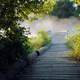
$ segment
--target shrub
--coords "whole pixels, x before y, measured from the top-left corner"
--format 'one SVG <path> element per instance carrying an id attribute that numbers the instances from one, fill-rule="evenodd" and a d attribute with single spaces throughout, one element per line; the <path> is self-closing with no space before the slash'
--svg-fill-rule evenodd
<path id="1" fill-rule="evenodd" d="M 11 65 L 15 62 L 23 55 L 26 53 L 28 54 L 30 50 L 28 49 L 30 48 L 29 45 L 25 44 L 25 40 L 27 43 L 28 39 L 29 38 L 26 38 L 23 34 L 22 28 L 20 32 L 20 29 L 18 33 L 18 28 L 17 30 L 14 35 L 13 33 L 12 35 L 12 30 L 11 32 L 9 31 L 6 33 L 4 34 L 8 36 L 7 37 L 2 35 L 0 36 L 2 36 L 0 40 L 0 67 L 1 71 L 3 67 L 5 68 Z"/>
<path id="2" fill-rule="evenodd" d="M 55 7 L 53 11 L 53 15 L 55 15 L 59 17 L 60 18 L 67 18 L 74 15 L 74 12 L 75 8 L 73 6 L 73 2 L 72 2 L 69 0 L 58 0 L 56 3 Z"/>
<path id="3" fill-rule="evenodd" d="M 80 6 L 78 6 L 76 10 L 74 12 L 74 16 L 80 18 Z"/>
<path id="4" fill-rule="evenodd" d="M 46 32 L 42 30 L 41 29 L 38 33 L 39 38 L 43 39 L 42 40 L 42 46 L 44 46 L 50 43 L 51 39 L 47 32 Z"/>
<path id="5" fill-rule="evenodd" d="M 37 36 L 33 38 L 30 39 L 31 47 L 33 47 L 33 50 L 32 51 L 36 50 L 50 43 L 51 41 L 51 39 L 47 32 L 46 32 L 42 30 L 40 30 L 37 34 Z"/>
<path id="6" fill-rule="evenodd" d="M 18 23 L 18 21 L 28 19 L 29 14 L 34 13 L 36 14 L 36 16 L 40 14 L 40 11 L 43 12 L 41 13 L 45 14 L 42 10 L 42 8 L 44 8 L 43 5 L 45 3 L 45 1 L 39 0 L 6 0 L 4 1 L 0 0 L 0 31 L 3 30 L 4 32 L 4 34 L 0 34 L 0 70 L 2 65 L 2 69 L 3 67 L 7 67 L 7 65 L 13 64 L 18 58 L 26 53 L 29 53 L 30 49 L 29 47 L 28 38 L 22 34 L 26 33 L 25 32 L 25 30 L 21 27 L 20 26 Z M 50 10 L 49 9 L 52 9 L 50 8 L 48 9 L 43 9 L 45 10 L 43 11 L 47 12 L 47 10 L 52 11 Z M 49 0 L 47 0 L 48 2 L 49 4 Z M 45 7 L 47 4 L 44 5 Z M 39 12 L 39 8 L 40 10 Z"/>
<path id="7" fill-rule="evenodd" d="M 79 31 L 77 32 L 73 35 L 68 37 L 68 43 L 69 45 L 68 46 L 72 48 L 72 52 L 71 55 L 74 59 L 79 60 L 80 60 L 80 32 Z"/>

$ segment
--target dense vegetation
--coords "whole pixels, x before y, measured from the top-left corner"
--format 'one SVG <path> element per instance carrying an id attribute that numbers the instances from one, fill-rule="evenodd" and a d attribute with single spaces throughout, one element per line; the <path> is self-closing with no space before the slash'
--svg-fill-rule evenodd
<path id="1" fill-rule="evenodd" d="M 67 39 L 68 40 L 68 44 L 67 42 L 69 48 L 71 48 L 72 49 L 70 53 L 70 56 L 74 59 L 78 60 L 79 62 L 80 58 L 80 27 L 79 25 L 76 29 L 76 30 L 75 34 L 71 35 L 69 35 Z"/>
<path id="2" fill-rule="evenodd" d="M 47 14 L 52 10 L 52 8 L 54 1 L 55 0 L 0 0 L 0 68 L 2 71 L 2 68 L 7 67 L 7 66 L 12 64 L 19 58 L 24 54 L 26 54 L 30 53 L 30 49 L 31 49 L 28 41 L 28 37 L 25 35 L 24 34 L 26 30 L 24 27 L 20 27 L 18 23 L 18 21 L 26 19 L 27 19 L 31 18 L 28 16 L 32 13 L 36 14 L 35 15 L 35 17 L 44 14 L 42 15 Z"/>
<path id="3" fill-rule="evenodd" d="M 79 16 L 80 11 L 80 7 L 79 3 L 77 3 L 78 5 L 77 9 L 73 9 L 75 8 L 72 6 L 74 2 L 75 1 L 71 2 L 69 1 L 71 0 L 62 0 L 64 1 L 59 0 L 57 3 L 56 0 L 0 0 L 0 66 L 1 64 L 0 69 L 1 67 L 3 68 L 14 63 L 17 60 L 24 54 L 27 54 L 31 52 L 32 47 L 30 45 L 29 38 L 25 35 L 23 34 L 27 31 L 24 27 L 20 27 L 20 24 L 19 26 L 18 21 L 24 21 L 24 19 L 30 20 L 34 20 L 47 14 L 50 14 L 52 11 L 53 10 L 56 16 L 57 15 L 59 17 L 69 17 L 73 15 L 77 16 L 78 18 Z M 38 33 L 38 36 L 34 41 L 39 42 L 37 41 L 40 40 L 40 45 L 39 43 L 40 46 L 39 47 L 46 45 L 50 40 L 47 38 L 49 38 L 47 34 L 48 33 L 46 33 L 42 31 Z M 35 46 L 38 45 L 38 43 L 36 43 L 36 45 L 35 44 L 35 42 L 32 43 L 35 45 Z M 38 47 L 39 46 L 35 47 L 38 48 Z"/>
<path id="4" fill-rule="evenodd" d="M 52 14 L 59 17 L 60 18 L 68 18 L 72 16 L 74 16 L 79 17 L 80 11 L 80 4 L 79 0 L 58 0 L 58 2 L 57 0 L 54 8 Z"/>
<path id="5" fill-rule="evenodd" d="M 51 42 L 51 38 L 49 34 L 48 36 L 48 33 L 46 31 L 42 30 L 38 31 L 38 32 L 36 37 L 33 37 L 29 39 L 30 45 L 32 47 L 32 51 L 35 51 L 40 48 L 43 47 Z"/>
<path id="6" fill-rule="evenodd" d="M 73 6 L 73 2 L 71 2 L 68 0 L 62 0 L 60 1 L 61 0 L 57 1 L 53 12 L 56 16 L 61 17 L 65 17 L 63 18 L 68 17 L 69 17 L 73 15 L 74 7 Z"/>

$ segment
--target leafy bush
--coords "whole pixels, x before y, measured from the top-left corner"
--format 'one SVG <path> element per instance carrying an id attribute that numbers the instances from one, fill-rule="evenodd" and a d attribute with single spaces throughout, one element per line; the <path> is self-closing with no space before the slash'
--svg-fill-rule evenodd
<path id="1" fill-rule="evenodd" d="M 68 46 L 72 48 L 72 52 L 71 55 L 74 59 L 79 60 L 80 60 L 80 32 L 77 32 L 73 35 L 68 37 Z"/>
<path id="2" fill-rule="evenodd" d="M 55 8 L 53 10 L 53 15 L 55 15 L 59 17 L 60 18 L 67 18 L 74 15 L 74 10 L 75 10 L 73 6 L 73 2 L 69 0 L 58 0 L 56 3 Z"/>
<path id="3" fill-rule="evenodd" d="M 80 18 L 80 6 L 78 6 L 76 10 L 74 12 L 74 16 Z"/>
<path id="4" fill-rule="evenodd" d="M 52 11 L 48 9 L 52 9 L 51 8 L 47 9 L 44 9 L 45 13 L 43 12 L 41 8 L 43 8 L 43 4 L 46 2 L 42 0 L 0 0 L 0 31 L 4 30 L 3 31 L 1 35 L 0 33 L 0 70 L 2 65 L 2 69 L 4 67 L 8 67 L 6 66 L 13 64 L 18 58 L 26 53 L 28 54 L 29 53 L 31 48 L 30 47 L 28 41 L 28 36 L 27 38 L 24 34 L 25 30 L 21 27 L 20 26 L 18 23 L 18 21 L 23 20 L 25 19 L 23 18 L 27 18 L 28 19 L 29 14 L 33 13 L 36 14 L 36 17 L 38 13 L 39 15 L 41 10 L 41 12 L 45 14 L 47 10 Z M 47 0 L 48 2 L 50 1 L 48 0 Z M 46 3 L 45 5 L 47 5 Z M 39 10 L 40 8 L 40 11 Z"/>
<path id="5" fill-rule="evenodd" d="M 31 46 L 33 47 L 33 51 L 38 49 L 50 43 L 51 41 L 51 39 L 47 32 L 46 32 L 42 30 L 40 30 L 37 34 L 37 36 L 33 38 L 30 39 Z"/>
<path id="6" fill-rule="evenodd" d="M 44 46 L 50 43 L 51 39 L 47 32 L 46 32 L 42 30 L 41 29 L 38 33 L 39 38 L 43 39 L 42 40 L 42 46 Z"/>
<path id="7" fill-rule="evenodd" d="M 25 41 L 28 42 L 28 38 L 25 38 L 27 37 L 23 35 L 23 30 L 24 29 L 21 28 L 17 29 L 17 33 L 16 31 L 15 34 L 12 34 L 12 31 L 9 30 L 9 31 L 5 33 L 5 36 L 4 35 L 0 35 L 3 37 L 0 37 L 1 38 L 0 41 L 0 70 L 2 66 L 2 69 L 4 67 L 8 67 L 8 66 L 13 64 L 15 62 L 23 55 L 26 53 L 28 54 L 30 50 L 28 49 L 30 48 L 28 44 L 25 44 Z M 9 36 L 6 37 L 7 34 Z M 19 33 L 18 31 L 19 30 Z"/>

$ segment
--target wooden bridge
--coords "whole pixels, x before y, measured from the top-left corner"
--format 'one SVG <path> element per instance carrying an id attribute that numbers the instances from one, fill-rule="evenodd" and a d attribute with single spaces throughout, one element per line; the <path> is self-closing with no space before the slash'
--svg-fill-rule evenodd
<path id="1" fill-rule="evenodd" d="M 66 43 L 60 43 L 62 44 L 57 43 L 59 44 L 52 44 L 52 45 L 47 51 L 37 58 L 33 64 L 28 66 L 29 67 L 25 67 L 23 71 L 20 73 L 16 75 L 16 79 L 13 80 L 80 80 L 80 63 L 78 63 L 75 61 L 71 60 L 71 58 L 67 56 L 67 53 L 69 50 L 65 44 Z"/>

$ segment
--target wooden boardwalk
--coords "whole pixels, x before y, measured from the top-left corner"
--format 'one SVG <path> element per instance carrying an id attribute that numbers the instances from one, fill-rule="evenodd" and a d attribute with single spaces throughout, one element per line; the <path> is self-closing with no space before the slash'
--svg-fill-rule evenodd
<path id="1" fill-rule="evenodd" d="M 75 62 L 76 61 L 73 61 L 68 57 L 66 55 L 69 50 L 66 46 L 65 44 L 53 44 L 46 52 L 37 58 L 35 62 L 31 65 L 27 67 L 25 67 L 23 71 L 20 73 L 16 75 L 16 80 L 80 80 L 80 64 Z"/>

